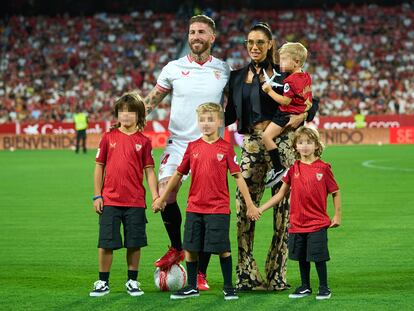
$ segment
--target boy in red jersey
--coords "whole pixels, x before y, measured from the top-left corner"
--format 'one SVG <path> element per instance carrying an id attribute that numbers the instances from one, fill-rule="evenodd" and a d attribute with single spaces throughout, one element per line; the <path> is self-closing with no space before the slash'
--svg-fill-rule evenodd
<path id="1" fill-rule="evenodd" d="M 263 134 L 262 139 L 272 161 L 273 168 L 267 176 L 266 187 L 271 187 L 280 181 L 286 169 L 285 169 L 281 163 L 276 143 L 273 139 L 280 135 L 289 121 L 290 115 L 295 114 L 300 114 L 305 113 L 305 121 L 307 117 L 307 112 L 312 106 L 312 81 L 311 77 L 308 73 L 303 71 L 303 66 L 307 57 L 307 49 L 301 43 L 295 42 L 288 42 L 281 47 L 279 51 L 281 71 L 289 73 L 289 76 L 284 81 L 284 91 L 283 95 L 276 93 L 272 88 L 270 84 L 272 81 L 263 84 L 262 89 L 279 104 L 271 123 L 267 127 Z"/>
<path id="2" fill-rule="evenodd" d="M 202 134 L 201 138 L 189 143 L 180 166 L 168 182 L 166 189 L 159 199 L 154 202 L 153 207 L 154 212 L 162 210 L 169 194 L 179 183 L 183 175 L 187 175 L 190 170 L 192 175 L 187 209 L 184 236 L 184 246 L 188 277 L 188 286 L 171 295 L 170 299 L 180 299 L 199 296 L 197 284 L 198 256 L 200 251 L 219 254 L 224 283 L 223 293 L 226 300 L 238 299 L 232 284 L 232 263 L 230 242 L 229 238 L 230 210 L 227 171 L 233 176 L 239 189 L 247 203 L 248 213 L 251 219 L 257 220 L 259 216 L 258 211 L 251 199 L 248 189 L 236 160 L 236 157 L 232 145 L 220 138 L 218 130 L 223 122 L 223 110 L 220 105 L 212 103 L 201 104 L 197 109 L 198 124 Z"/>
<path id="3" fill-rule="evenodd" d="M 145 107 L 141 97 L 137 94 L 132 92 L 125 94 L 115 102 L 115 115 L 119 121 L 110 132 L 105 133 L 99 145 L 96 157 L 96 164 L 94 178 L 94 207 L 99 216 L 100 229 L 98 246 L 99 250 L 99 280 L 94 283 L 94 289 L 90 292 L 90 296 L 97 297 L 109 294 L 109 274 L 113 256 L 113 250 L 118 249 L 124 246 L 127 250 L 128 280 L 126 284 L 127 293 L 134 297 L 144 294 L 137 280 L 140 255 L 140 248 L 147 245 L 147 239 L 145 230 L 147 221 L 145 214 L 145 189 L 143 185 L 144 171 L 153 199 L 158 197 L 157 181 L 154 169 L 154 161 L 152 157 L 151 141 L 141 133 L 145 125 Z M 122 244 L 120 228 L 122 222 L 124 233 L 124 243 Z"/>
<path id="4" fill-rule="evenodd" d="M 259 208 L 260 213 L 279 203 L 290 190 L 290 220 L 288 247 L 290 259 L 299 261 L 302 285 L 289 295 L 290 298 L 300 298 L 310 295 L 312 291 L 310 285 L 310 261 L 314 261 L 317 270 L 319 281 L 319 291 L 315 299 L 329 299 L 332 295 L 327 283 L 327 274 L 326 261 L 330 260 L 327 242 L 327 229 L 340 226 L 341 220 L 341 206 L 340 193 L 329 164 L 318 159 L 323 152 L 323 146 L 320 140 L 318 132 L 310 127 L 302 126 L 295 133 L 292 144 L 298 159 L 282 179 L 283 183 L 278 193 Z M 327 207 L 327 197 L 330 192 L 332 194 L 335 213 L 331 221 L 326 211 Z"/>

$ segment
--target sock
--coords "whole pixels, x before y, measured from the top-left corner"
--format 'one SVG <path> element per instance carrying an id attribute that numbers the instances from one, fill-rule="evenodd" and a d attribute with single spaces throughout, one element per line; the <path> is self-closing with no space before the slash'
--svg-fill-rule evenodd
<path id="1" fill-rule="evenodd" d="M 104 281 L 109 285 L 109 276 L 110 272 L 99 272 L 99 280 Z"/>
<path id="2" fill-rule="evenodd" d="M 299 263 L 300 272 L 302 284 L 302 286 L 306 286 L 310 288 L 310 262 L 308 262 L 305 260 L 300 260 Z"/>
<path id="3" fill-rule="evenodd" d="M 173 203 L 167 204 L 164 210 L 161 214 L 167 233 L 171 242 L 171 246 L 180 251 L 182 250 L 181 233 L 181 227 L 182 219 L 180 210 L 177 201 Z"/>
<path id="4" fill-rule="evenodd" d="M 315 264 L 319 280 L 319 287 L 328 287 L 327 282 L 327 270 L 326 261 L 322 261 L 320 262 L 315 262 Z"/>
<path id="5" fill-rule="evenodd" d="M 197 283 L 198 263 L 197 261 L 195 262 L 186 262 L 188 278 L 188 285 L 194 288 L 197 288 Z"/>
<path id="6" fill-rule="evenodd" d="M 128 280 L 132 280 L 136 281 L 137 280 L 138 272 L 139 271 L 129 270 L 128 271 Z"/>
<path id="7" fill-rule="evenodd" d="M 273 169 L 277 172 L 284 168 L 281 163 L 280 158 L 280 156 L 277 148 L 270 150 L 268 150 L 268 153 L 271 159 L 273 165 Z"/>
<path id="8" fill-rule="evenodd" d="M 224 288 L 231 288 L 233 287 L 232 280 L 232 259 L 231 255 L 228 257 L 224 258 L 220 257 L 220 263 L 223 277 L 224 281 Z"/>
<path id="9" fill-rule="evenodd" d="M 211 253 L 200 252 L 199 255 L 199 268 L 198 270 L 199 272 L 205 274 L 203 275 L 207 275 L 206 271 L 211 257 Z"/>

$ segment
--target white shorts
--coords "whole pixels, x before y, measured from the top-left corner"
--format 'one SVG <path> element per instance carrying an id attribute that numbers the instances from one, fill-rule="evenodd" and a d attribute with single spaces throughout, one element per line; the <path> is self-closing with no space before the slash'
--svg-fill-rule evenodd
<path id="1" fill-rule="evenodd" d="M 160 165 L 158 175 L 158 179 L 159 181 L 165 178 L 170 177 L 174 174 L 177 168 L 181 163 L 185 152 L 187 148 L 189 141 L 186 141 L 169 138 L 167 142 L 167 145 L 160 159 Z M 182 180 L 185 180 L 189 175 L 185 175 Z"/>

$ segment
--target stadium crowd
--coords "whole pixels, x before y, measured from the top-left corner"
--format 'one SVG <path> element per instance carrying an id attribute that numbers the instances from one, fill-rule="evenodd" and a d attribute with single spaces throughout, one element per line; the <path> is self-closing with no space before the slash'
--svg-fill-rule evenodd
<path id="1" fill-rule="evenodd" d="M 152 87 L 163 66 L 178 55 L 186 43 L 186 19 L 178 18 L 174 14 L 156 13 L 145 11 L 122 15 L 99 14 L 89 17 L 49 17 L 39 16 L 33 17 L 15 16 L 0 21 L 0 51 L 1 55 L 0 72 L 0 123 L 12 121 L 48 120 L 67 121 L 72 119 L 76 106 L 80 105 L 88 112 L 91 122 L 111 118 L 111 106 L 114 99 L 125 91 L 139 89 L 145 96 Z M 219 30 L 213 52 L 216 57 L 224 59 L 235 69 L 245 65 L 248 58 L 244 44 L 244 35 L 255 21 L 266 20 L 274 30 L 279 46 L 286 41 L 301 41 L 310 51 L 305 69 L 313 76 L 313 93 L 321 98 L 320 115 L 348 116 L 360 111 L 364 114 L 414 114 L 414 7 L 407 4 L 392 7 L 368 6 L 335 7 L 329 10 L 313 9 L 286 11 L 255 11 L 251 10 L 211 12 Z M 152 115 L 153 119 L 166 119 L 169 115 L 168 100 Z"/>

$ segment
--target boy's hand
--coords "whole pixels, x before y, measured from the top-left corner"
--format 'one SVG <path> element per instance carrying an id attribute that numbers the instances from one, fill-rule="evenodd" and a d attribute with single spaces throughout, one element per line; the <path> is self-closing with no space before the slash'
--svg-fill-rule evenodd
<path id="1" fill-rule="evenodd" d="M 253 205 L 252 207 L 248 208 L 247 209 L 247 214 L 246 214 L 249 220 L 250 219 L 252 221 L 256 221 L 260 219 L 261 213 L 257 207 Z"/>
<path id="2" fill-rule="evenodd" d="M 329 228 L 335 228 L 339 226 L 340 226 L 341 222 L 341 220 L 340 216 L 336 215 L 332 218 Z"/>
<path id="3" fill-rule="evenodd" d="M 159 211 L 164 211 L 166 204 L 167 203 L 163 202 L 160 198 L 158 198 L 153 202 L 152 206 L 153 212 L 156 213 Z"/>
<path id="4" fill-rule="evenodd" d="M 94 204 L 94 207 L 97 214 L 102 214 L 103 210 L 103 199 L 101 198 L 99 198 L 95 200 L 93 204 Z"/>
<path id="5" fill-rule="evenodd" d="M 268 83 L 264 83 L 262 86 L 262 90 L 266 93 L 269 93 L 272 89 L 272 88 Z"/>

